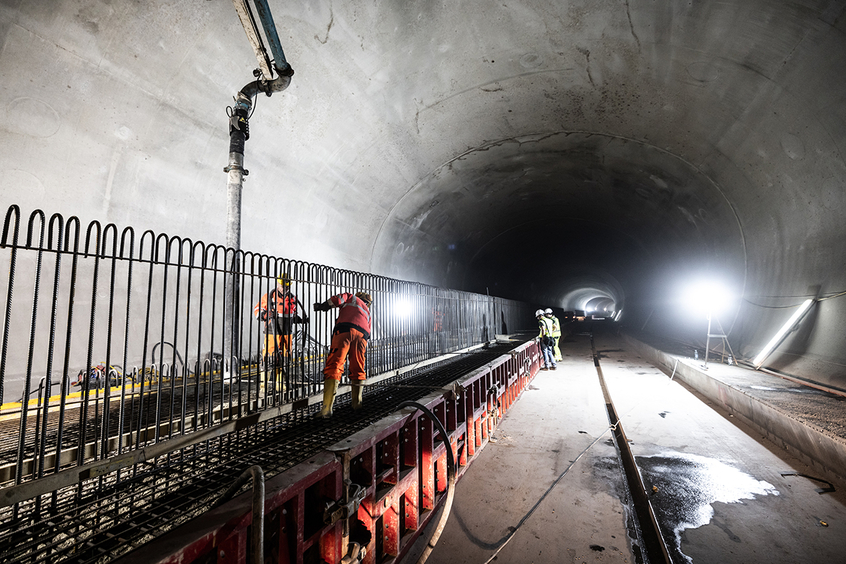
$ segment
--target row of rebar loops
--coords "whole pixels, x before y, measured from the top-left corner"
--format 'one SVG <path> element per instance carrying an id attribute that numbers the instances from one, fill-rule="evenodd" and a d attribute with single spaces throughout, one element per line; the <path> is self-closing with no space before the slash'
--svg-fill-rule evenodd
<path id="1" fill-rule="evenodd" d="M 17 485 L 25 481 L 25 460 L 32 451 L 31 480 L 63 468 L 62 450 L 75 449 L 75 465 L 114 456 L 263 409 L 321 392 L 320 370 L 330 342 L 334 315 L 314 315 L 310 306 L 340 292 L 369 291 L 373 296 L 373 334 L 367 364 L 368 376 L 381 373 L 474 344 L 495 334 L 497 310 L 516 323 L 532 309 L 524 304 L 361 273 L 229 249 L 147 231 L 137 241 L 134 229 L 90 222 L 82 247 L 80 219 L 53 214 L 48 222 L 40 209 L 30 214 L 25 245 L 19 245 L 20 209 L 11 205 L 6 215 L 0 247 L 9 249 L 9 273 L 0 369 L 0 403 L 4 396 L 9 346 L 25 340 L 16 330 L 23 324 L 12 312 L 19 251 L 35 253 L 30 282 L 32 298 L 26 361 L 15 360 L 15 370 L 24 365 L 14 480 Z M 285 386 L 268 386 L 254 360 L 261 350 L 262 326 L 247 313 L 283 272 L 288 275 L 309 323 L 301 324 L 293 336 L 291 353 L 271 361 L 281 365 Z M 42 391 L 33 407 L 28 401 L 39 362 L 46 359 Z M 71 365 L 84 359 L 79 400 L 71 399 Z M 46 345 L 38 321 L 43 301 L 50 305 Z M 234 335 L 225 336 L 221 321 L 230 310 L 236 319 Z M 115 480 L 136 477 L 142 468 L 137 465 L 118 471 Z M 232 358 L 226 359 L 217 354 L 226 338 L 233 339 Z M 90 379 L 99 352 L 104 356 L 102 378 Z M 51 415 L 51 389 L 59 384 L 58 415 Z M 231 304 L 224 299 L 226 284 L 238 284 Z M 60 382 L 53 383 L 56 355 L 61 355 Z M 52 284 L 47 295 L 40 282 L 52 273 Z M 55 264 L 43 266 L 44 253 L 54 253 Z M 90 309 L 76 312 L 77 300 L 84 309 L 88 289 Z M 36 426 L 34 438 L 29 427 L 33 408 Z M 56 340 L 64 336 L 64 350 L 56 350 Z M 229 383 L 222 377 L 227 368 L 233 376 Z M 44 467 L 49 454 L 53 456 L 52 468 Z M 71 261 L 69 274 L 63 268 L 66 257 Z M 75 430 L 67 416 L 76 414 Z M 40 512 L 41 497 L 37 498 L 35 514 Z M 114 397 L 114 384 L 119 385 L 119 398 Z M 81 330 L 87 339 L 74 338 Z"/>

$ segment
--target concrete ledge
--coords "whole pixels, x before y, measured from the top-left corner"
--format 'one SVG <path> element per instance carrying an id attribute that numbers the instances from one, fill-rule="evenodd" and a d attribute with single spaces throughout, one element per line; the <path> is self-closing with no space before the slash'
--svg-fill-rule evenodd
<path id="1" fill-rule="evenodd" d="M 678 379 L 759 431 L 772 441 L 820 472 L 824 478 L 846 489 L 846 441 L 841 437 L 833 436 L 798 418 L 718 379 L 713 375 L 701 369 L 691 361 L 659 350 L 628 335 L 624 335 L 625 340 L 642 356 L 659 368 Z M 750 372 L 756 376 L 761 373 Z"/>

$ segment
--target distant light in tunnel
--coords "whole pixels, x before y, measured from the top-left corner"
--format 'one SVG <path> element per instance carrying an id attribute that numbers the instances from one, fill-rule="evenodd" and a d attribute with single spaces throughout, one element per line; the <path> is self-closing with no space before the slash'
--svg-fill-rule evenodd
<path id="1" fill-rule="evenodd" d="M 757 355 L 753 361 L 755 369 L 759 369 L 765 360 L 784 339 L 789 331 L 799 322 L 814 302 L 814 299 L 806 299 L 799 307 L 788 320 L 779 330 L 768 343 L 764 349 Z"/>

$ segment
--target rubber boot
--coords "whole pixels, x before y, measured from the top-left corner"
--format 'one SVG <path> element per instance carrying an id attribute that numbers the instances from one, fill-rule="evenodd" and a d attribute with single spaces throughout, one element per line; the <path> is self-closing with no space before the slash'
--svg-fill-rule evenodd
<path id="1" fill-rule="evenodd" d="M 265 393 L 265 383 L 267 378 L 267 374 L 264 369 L 260 369 L 259 374 L 259 396 L 263 398 Z"/>
<path id="2" fill-rule="evenodd" d="M 275 377 L 274 385 L 274 389 L 276 392 L 283 393 L 286 391 L 285 379 L 286 371 L 281 367 L 274 370 L 274 379 Z"/>
<path id="3" fill-rule="evenodd" d="M 361 408 L 363 404 L 363 385 L 351 384 L 351 402 L 353 410 L 357 410 Z"/>
<path id="4" fill-rule="evenodd" d="M 324 378 L 324 388 L 323 407 L 320 413 L 321 418 L 327 418 L 331 417 L 333 413 L 332 409 L 335 398 L 336 391 L 338 386 L 338 381 L 331 378 Z"/>

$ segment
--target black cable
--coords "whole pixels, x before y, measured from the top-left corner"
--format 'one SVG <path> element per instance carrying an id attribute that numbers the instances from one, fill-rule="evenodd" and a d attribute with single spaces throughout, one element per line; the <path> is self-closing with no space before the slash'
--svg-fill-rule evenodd
<path id="1" fill-rule="evenodd" d="M 447 458 L 447 470 L 448 478 L 447 495 L 440 521 L 436 529 L 416 564 L 424 564 L 428 558 L 435 546 L 444 529 L 450 513 L 453 501 L 456 478 L 456 471 L 454 455 L 449 437 L 445 429 L 441 423 L 430 410 L 418 402 L 412 401 L 403 401 L 397 408 L 398 410 L 404 407 L 413 407 L 421 411 L 430 418 L 441 436 L 445 446 Z"/>
<path id="2" fill-rule="evenodd" d="M 796 304 L 781 306 L 770 306 L 757 303 L 743 297 L 743 301 L 751 305 L 765 309 L 789 309 L 797 307 L 802 304 Z"/>
<path id="3" fill-rule="evenodd" d="M 252 106 L 252 110 L 247 118 L 249 120 L 251 119 L 256 109 L 257 105 L 257 101 L 259 97 L 260 96 L 256 95 L 253 100 Z"/>
<path id="4" fill-rule="evenodd" d="M 570 464 L 553 482 L 535 504 L 524 516 L 519 522 L 516 527 L 512 528 L 509 534 L 492 555 L 484 564 L 488 564 L 496 558 L 500 552 L 510 541 L 516 533 L 531 516 L 543 501 L 561 480 L 573 467 L 612 427 L 609 427 L 588 445 Z"/>
<path id="5" fill-rule="evenodd" d="M 846 295 L 846 291 L 841 291 L 822 296 L 818 298 L 814 295 L 792 296 L 794 295 L 786 296 L 759 296 L 763 298 L 778 299 L 792 298 L 809 299 L 814 299 L 819 302 L 836 298 Z M 757 303 L 743 297 L 743 301 L 758 307 L 768 309 L 788 309 L 797 307 L 802 304 L 796 304 L 781 306 L 770 306 Z"/>

